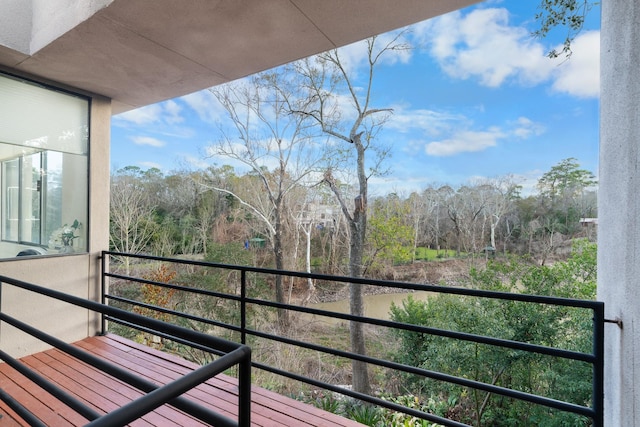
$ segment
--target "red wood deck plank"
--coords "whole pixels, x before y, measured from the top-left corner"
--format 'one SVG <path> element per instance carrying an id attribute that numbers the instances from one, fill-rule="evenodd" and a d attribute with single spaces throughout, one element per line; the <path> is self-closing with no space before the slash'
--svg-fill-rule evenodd
<path id="1" fill-rule="evenodd" d="M 297 425 L 303 425 L 307 424 L 319 426 L 348 426 L 361 425 L 345 418 L 332 414 L 310 405 L 302 404 L 298 401 L 265 389 L 253 386 L 252 391 L 252 409 L 276 423 L 289 422 L 294 419 Z M 113 340 L 122 343 L 121 350 L 126 351 L 132 348 L 138 349 L 156 360 L 160 358 L 170 360 L 169 367 L 182 375 L 198 367 L 198 365 L 172 355 L 155 350 L 127 340 L 119 336 L 109 335 L 111 345 Z M 232 385 L 235 394 L 237 387 L 238 379 L 225 375 L 220 375 L 206 382 L 218 388 L 221 380 Z M 234 393 L 233 398 L 235 403 L 237 398 Z M 117 346 L 109 345 L 110 350 Z"/>
<path id="2" fill-rule="evenodd" d="M 140 391 L 56 349 L 53 349 L 24 358 L 24 362 L 100 412 L 110 411 L 140 396 Z M 165 384 L 199 367 L 195 364 L 173 355 L 161 352 L 115 335 L 108 335 L 103 337 L 91 337 L 74 344 L 80 348 L 158 384 Z M 361 424 L 267 390 L 252 386 L 252 426 L 261 427 L 309 426 L 326 427 L 357 427 Z M 0 364 L 0 386 L 30 409 L 49 426 L 78 426 L 86 424 L 86 420 L 5 364 Z M 237 400 L 238 380 L 222 373 L 187 393 L 186 397 L 233 419 L 237 417 Z M 164 405 L 131 425 L 138 427 L 165 426 L 196 426 L 204 424 L 172 407 Z M 0 401 L 0 427 L 14 427 L 27 425 Z"/>
<path id="3" fill-rule="evenodd" d="M 117 390 L 113 390 L 105 387 L 95 380 L 96 376 L 87 377 L 74 367 L 80 364 L 76 363 L 72 367 L 53 357 L 51 353 L 46 352 L 37 354 L 28 358 L 27 364 L 47 378 L 57 383 L 66 391 L 84 403 L 101 413 L 108 413 L 128 403 L 132 400 L 144 394 L 138 393 L 132 399 L 128 399 Z M 167 421 L 161 416 L 153 412 L 132 424 L 136 427 L 152 427 Z M 120 390 L 129 388 L 123 385 Z"/>
<path id="4" fill-rule="evenodd" d="M 18 417 L 19 416 L 2 401 L 0 401 L 0 426 L 5 427 L 28 427 L 28 425 Z"/>
<path id="5" fill-rule="evenodd" d="M 0 378 L 0 386 L 15 399 L 34 413 L 45 423 L 50 426 L 65 425 L 73 425 L 71 420 L 80 418 L 81 425 L 88 421 L 76 413 L 71 411 L 65 406 L 38 387 L 33 385 L 29 380 L 17 372 L 14 371 L 7 374 L 3 372 Z M 3 363 L 0 367 L 4 367 Z"/>
<path id="6" fill-rule="evenodd" d="M 116 364 L 123 366 L 139 375 L 155 382 L 164 384 L 198 367 L 196 364 L 191 364 L 192 368 L 176 365 L 169 369 L 163 367 L 161 362 L 166 354 L 146 347 L 142 351 L 148 355 L 152 353 L 155 357 L 151 365 L 145 356 L 130 358 L 130 348 L 123 349 L 122 347 L 98 344 L 94 346 L 92 342 L 83 341 L 78 345 Z M 196 389 L 190 391 L 186 394 L 199 403 L 233 419 L 237 418 L 238 408 L 237 385 L 229 380 L 229 376 L 219 375 Z M 262 411 L 252 410 L 252 423 L 257 426 L 281 426 L 291 422 L 291 418 L 278 412 L 263 409 Z M 188 361 L 181 360 L 181 365 L 188 364 Z"/>
<path id="7" fill-rule="evenodd" d="M 154 364 L 133 353 L 126 352 L 119 348 L 108 346 L 102 346 L 96 347 L 91 343 L 83 342 L 78 343 L 78 346 L 109 361 L 138 375 L 158 385 L 167 383 L 179 377 L 177 373 L 170 375 L 159 363 Z M 237 395 L 232 391 L 216 388 L 216 390 L 206 392 L 199 388 L 188 395 L 196 397 L 203 401 L 210 401 L 213 397 L 221 399 L 214 402 L 213 403 L 220 412 L 230 417 L 237 417 Z"/>
<path id="8" fill-rule="evenodd" d="M 282 423 L 291 423 L 293 419 L 297 425 L 303 425 L 307 422 L 319 426 L 345 426 L 354 425 L 352 421 L 327 412 L 310 405 L 303 405 L 298 401 L 258 387 L 252 387 L 252 400 L 253 412 L 259 414 L 261 420 L 253 419 L 255 423 L 265 422 L 262 417 L 269 419 L 268 425 L 282 425 Z M 237 400 L 237 379 L 224 375 L 220 375 L 206 382 L 217 389 L 221 388 L 220 381 L 222 379 L 233 387 L 233 394 L 229 393 L 225 397 L 231 396 L 229 403 L 235 404 Z M 180 375 L 187 373 L 199 366 L 179 358 L 180 363 L 169 363 L 171 371 L 176 371 Z M 155 350 L 145 347 L 140 349 L 152 357 L 157 361 L 159 357 L 164 358 L 166 353 L 159 353 Z M 140 344 L 134 343 L 129 344 L 121 341 L 123 345 L 117 349 L 127 352 L 131 348 L 140 348 Z M 106 351 L 114 353 L 115 346 L 104 346 Z M 160 369 L 162 375 L 169 375 L 166 370 Z M 231 406 L 234 410 L 234 418 L 236 415 L 235 406 Z M 207 405 L 207 400 L 200 403 Z M 202 398 L 201 394 L 194 397 Z M 228 386 L 225 384 L 224 388 L 228 390 Z M 190 392 L 191 397 L 195 394 Z"/>
<path id="9" fill-rule="evenodd" d="M 252 391 L 252 401 L 253 407 L 257 404 L 266 408 L 268 412 L 276 412 L 284 415 L 288 418 L 293 417 L 302 423 L 306 420 L 317 418 L 317 426 L 354 426 L 353 421 L 329 413 L 311 405 L 304 405 L 300 407 L 300 402 L 265 389 L 253 386 Z M 198 368 L 198 365 L 167 353 L 158 353 L 158 351 L 115 335 L 109 335 L 109 344 L 108 348 L 112 349 L 116 347 L 126 351 L 130 349 L 137 349 L 157 361 L 159 357 L 168 362 L 167 366 L 181 375 Z M 220 379 L 233 385 L 233 391 L 237 390 L 238 379 L 225 375 L 220 375 L 208 382 L 217 384 Z M 120 342 L 120 346 L 114 345 L 113 341 Z"/>
<path id="10" fill-rule="evenodd" d="M 94 391 L 98 391 L 101 395 L 121 406 L 135 399 L 140 397 L 143 393 L 137 389 L 115 378 L 105 375 L 97 369 L 76 360 L 70 356 L 58 350 L 53 349 L 46 352 L 49 355 L 55 355 L 56 360 L 59 365 L 58 368 L 61 374 L 76 377 L 82 382 L 92 382 L 91 386 Z M 175 425 L 184 425 L 190 423 L 194 425 L 201 425 L 201 423 L 190 416 L 167 406 L 164 406 L 157 409 L 152 413 L 144 417 L 145 420 L 149 421 L 154 425 L 162 425 L 170 422 Z M 106 408 L 101 408 L 104 412 Z"/>

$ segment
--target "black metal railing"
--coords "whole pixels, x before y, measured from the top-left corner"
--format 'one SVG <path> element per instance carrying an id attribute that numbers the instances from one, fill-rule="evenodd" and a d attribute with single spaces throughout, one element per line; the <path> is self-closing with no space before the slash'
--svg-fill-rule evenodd
<path id="1" fill-rule="evenodd" d="M 263 339 L 369 364 L 399 372 L 411 374 L 534 404 L 588 418 L 593 426 L 603 427 L 603 407 L 604 312 L 604 306 L 602 302 L 451 287 L 355 278 L 232 265 L 105 251 L 103 255 L 103 276 L 105 283 L 107 279 L 160 287 L 174 291 L 198 295 L 199 299 L 209 298 L 233 301 L 239 311 L 238 323 L 226 323 L 218 319 L 201 317 L 187 312 L 151 304 L 138 300 L 104 292 L 104 301 L 125 305 L 142 307 L 182 319 L 207 325 L 212 328 L 223 328 L 239 335 L 238 341 L 244 344 L 251 339 Z M 295 312 L 405 331 L 411 331 L 422 334 L 443 337 L 502 348 L 506 351 L 526 352 L 585 363 L 591 366 L 592 392 L 589 404 L 577 404 L 518 390 L 387 360 L 354 353 L 347 350 L 313 343 L 264 331 L 249 327 L 248 307 L 265 307 L 279 311 Z M 549 306 L 568 307 L 592 312 L 592 351 L 587 353 L 520 341 L 396 322 L 377 318 L 354 316 L 344 313 L 276 302 L 250 296 L 249 287 L 254 286 L 260 276 L 267 277 L 281 276 L 290 279 L 309 279 L 331 283 L 356 284 L 394 288 L 404 291 L 427 291 L 436 293 Z M 112 257 L 116 265 L 126 258 L 143 262 L 158 262 L 197 268 L 219 270 L 239 273 L 235 291 L 231 293 L 151 280 L 107 271 L 105 262 Z M 462 423 L 386 400 L 373 395 L 360 393 L 341 386 L 282 369 L 254 360 L 251 364 L 256 368 L 336 393 L 446 426 L 465 426 Z"/>
<path id="2" fill-rule="evenodd" d="M 251 378 L 251 352 L 248 346 L 222 339 L 130 312 L 4 276 L 0 276 L 0 299 L 4 288 L 8 285 L 58 300 L 96 312 L 134 328 L 163 336 L 220 356 L 215 360 L 163 386 L 158 386 L 117 366 L 41 331 L 0 311 L 0 321 L 5 322 L 38 339 L 146 393 L 141 397 L 107 414 L 102 415 L 4 351 L 0 351 L 0 358 L 56 398 L 90 421 L 86 426 L 124 426 L 167 403 L 206 423 L 218 426 L 239 426 L 246 427 L 250 426 Z M 232 367 L 237 367 L 239 382 L 238 407 L 238 420 L 233 420 L 195 403 L 181 395 L 218 374 Z M 32 412 L 7 393 L 0 389 L 0 398 L 20 416 L 32 426 L 46 426 Z"/>

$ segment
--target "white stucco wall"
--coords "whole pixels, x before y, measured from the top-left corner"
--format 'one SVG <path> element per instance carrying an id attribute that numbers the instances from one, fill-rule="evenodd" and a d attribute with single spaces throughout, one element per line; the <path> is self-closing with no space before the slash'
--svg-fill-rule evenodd
<path id="1" fill-rule="evenodd" d="M 98 11 L 112 3 L 112 0 L 0 0 L 0 44 L 25 54 L 33 54 L 63 34 L 86 20 Z"/>
<path id="2" fill-rule="evenodd" d="M 640 426 L 640 364 L 640 72 L 640 3 L 635 0 L 607 0 L 602 2 L 601 56 L 601 132 L 599 190 L 598 271 L 598 298 L 605 302 L 606 318 L 620 318 L 625 326 L 621 331 L 615 324 L 607 324 L 605 330 L 605 426 Z"/>
<path id="3" fill-rule="evenodd" d="M 24 0 L 0 0 L 0 44 L 25 54 L 29 53 L 31 39 L 32 17 L 32 2 Z"/>
<path id="4" fill-rule="evenodd" d="M 63 34 L 86 20 L 99 10 L 109 5 L 114 0 L 85 0 L 81 1 L 73 0 L 32 0 L 33 4 L 33 12 L 30 48 L 30 53 L 34 53 Z"/>

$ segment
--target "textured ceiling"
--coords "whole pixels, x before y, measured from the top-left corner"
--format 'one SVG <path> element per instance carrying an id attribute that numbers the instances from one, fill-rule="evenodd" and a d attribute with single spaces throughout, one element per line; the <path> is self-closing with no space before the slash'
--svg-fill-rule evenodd
<path id="1" fill-rule="evenodd" d="M 477 0 L 192 0 L 186 1 L 164 0 L 114 0 L 111 4 L 32 54 L 23 54 L 0 46 L 0 64 L 38 76 L 112 98 L 115 113 L 175 97 L 252 74 L 279 65 L 433 17 L 472 4 Z"/>

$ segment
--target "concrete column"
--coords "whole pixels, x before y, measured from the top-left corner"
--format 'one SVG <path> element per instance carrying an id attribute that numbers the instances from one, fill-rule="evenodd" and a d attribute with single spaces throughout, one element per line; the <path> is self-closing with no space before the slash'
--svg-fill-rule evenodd
<path id="1" fill-rule="evenodd" d="M 604 0 L 602 5 L 601 48 L 601 113 L 599 193 L 598 268 L 598 298 L 605 302 L 606 318 L 620 318 L 625 326 L 621 331 L 614 323 L 605 326 L 605 426 L 640 426 L 640 138 L 640 3 L 635 0 Z"/>

